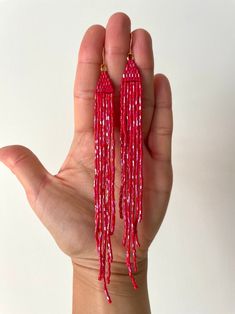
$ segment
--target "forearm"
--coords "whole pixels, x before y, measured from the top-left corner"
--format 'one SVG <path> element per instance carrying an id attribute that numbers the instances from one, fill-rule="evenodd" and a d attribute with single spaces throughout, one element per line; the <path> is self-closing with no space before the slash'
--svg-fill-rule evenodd
<path id="1" fill-rule="evenodd" d="M 81 263 L 73 262 L 73 314 L 117 314 L 121 313 L 136 314 L 150 314 L 150 309 L 147 286 L 147 259 L 138 264 L 138 271 L 135 275 L 135 278 L 139 287 L 135 290 L 132 286 L 132 284 L 127 272 L 124 264 L 112 262 L 112 270 L 111 281 L 108 288 L 112 301 L 111 305 L 108 303 L 103 290 L 103 282 L 97 280 L 98 272 L 96 265 L 97 261 L 86 261 L 86 263 Z"/>

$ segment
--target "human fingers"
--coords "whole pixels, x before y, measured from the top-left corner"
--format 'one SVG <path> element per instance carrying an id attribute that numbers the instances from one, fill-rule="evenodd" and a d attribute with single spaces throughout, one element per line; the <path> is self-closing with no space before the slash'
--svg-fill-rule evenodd
<path id="1" fill-rule="evenodd" d="M 146 139 L 149 131 L 153 114 L 154 108 L 154 73 L 153 75 L 154 67 L 154 62 L 152 46 L 152 40 L 150 34 L 146 30 L 142 29 L 137 29 L 133 31 L 132 36 L 133 40 L 132 47 L 134 58 L 140 70 L 142 79 L 143 89 L 143 93 L 142 97 L 143 103 L 142 113 L 143 111 L 142 123 L 143 127 L 142 128 L 144 139 Z"/>
<path id="2" fill-rule="evenodd" d="M 119 119 L 118 119 L 120 111 L 119 105 L 119 101 L 120 85 L 122 76 L 125 66 L 130 46 L 130 34 L 131 22 L 129 18 L 126 14 L 122 13 L 114 13 L 109 19 L 106 27 L 105 46 L 105 62 L 107 65 L 108 72 L 114 86 L 115 94 L 115 126 L 119 126 Z"/>
<path id="3" fill-rule="evenodd" d="M 93 129 L 94 105 L 94 100 L 95 90 L 98 78 L 100 72 L 100 68 L 102 61 L 102 53 L 104 44 L 105 34 L 105 30 L 103 26 L 99 25 L 92 25 L 86 32 L 84 36 L 79 50 L 78 61 L 75 80 L 74 87 L 74 116 L 75 132 L 81 132 Z"/>
<path id="4" fill-rule="evenodd" d="M 157 74 L 154 79 L 155 91 L 155 104 L 153 117 L 148 138 L 148 147 L 150 150 L 152 156 L 155 160 L 160 161 L 171 162 L 171 143 L 173 128 L 173 121 L 172 106 L 171 91 L 170 84 L 167 78 L 162 74 Z"/>

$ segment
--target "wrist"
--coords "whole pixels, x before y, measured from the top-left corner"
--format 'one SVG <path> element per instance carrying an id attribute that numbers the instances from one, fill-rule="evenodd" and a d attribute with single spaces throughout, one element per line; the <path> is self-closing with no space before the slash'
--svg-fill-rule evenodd
<path id="1" fill-rule="evenodd" d="M 103 288 L 103 281 L 98 281 L 98 264 L 97 260 L 91 259 L 72 259 L 73 271 L 73 314 L 103 313 L 101 314 L 110 313 L 108 314 L 125 313 L 146 314 L 150 313 L 147 285 L 147 258 L 138 262 L 138 271 L 134 275 L 138 288 L 134 289 L 132 285 L 131 279 L 128 275 L 128 271 L 125 263 L 113 261 L 111 267 L 111 279 L 108 288 L 109 293 L 112 300 L 111 304 L 108 303 Z"/>

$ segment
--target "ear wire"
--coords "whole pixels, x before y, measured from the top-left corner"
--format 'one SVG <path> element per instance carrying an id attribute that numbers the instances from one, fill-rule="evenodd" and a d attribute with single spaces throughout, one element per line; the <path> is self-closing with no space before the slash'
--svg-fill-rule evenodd
<path id="1" fill-rule="evenodd" d="M 131 32 L 130 35 L 130 39 L 129 50 L 127 58 L 127 60 L 131 60 L 134 59 L 133 50 L 132 52 L 133 40 L 133 32 Z"/>
<path id="2" fill-rule="evenodd" d="M 102 53 L 102 63 L 100 69 L 102 71 L 107 71 L 107 67 L 105 63 L 105 49 L 103 46 Z"/>

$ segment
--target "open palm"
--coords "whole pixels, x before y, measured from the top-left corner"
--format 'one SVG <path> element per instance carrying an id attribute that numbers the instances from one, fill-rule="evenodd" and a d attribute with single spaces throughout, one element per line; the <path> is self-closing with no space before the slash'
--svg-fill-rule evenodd
<path id="1" fill-rule="evenodd" d="M 115 13 L 109 20 L 106 28 L 99 25 L 92 25 L 85 34 L 80 48 L 74 90 L 74 106 L 75 122 L 74 137 L 67 157 L 57 174 L 53 175 L 48 172 L 34 154 L 28 148 L 18 145 L 7 146 L 0 149 L 0 160 L 10 168 L 24 186 L 30 205 L 54 238 L 60 248 L 76 262 L 85 262 L 89 260 L 98 261 L 98 256 L 95 248 L 94 227 L 94 196 L 93 191 L 94 169 L 94 136 L 93 132 L 94 94 L 102 59 L 102 51 L 105 46 L 105 61 L 115 88 L 115 138 L 116 142 L 115 151 L 116 155 L 115 178 L 116 218 L 115 232 L 112 238 L 114 260 L 124 262 L 125 251 L 122 245 L 123 222 L 119 217 L 118 202 L 120 183 L 119 109 L 119 90 L 121 78 L 125 65 L 130 43 L 130 20 L 124 13 Z M 172 183 L 171 150 L 172 118 L 170 85 L 164 74 L 153 75 L 154 68 L 151 38 L 147 31 L 140 29 L 133 31 L 133 51 L 136 62 L 140 69 L 143 79 L 143 94 L 144 178 L 143 205 L 143 220 L 138 226 L 138 230 L 141 247 L 137 251 L 137 257 L 139 261 L 146 257 L 149 246 L 157 232 L 162 221 L 168 204 Z"/>

